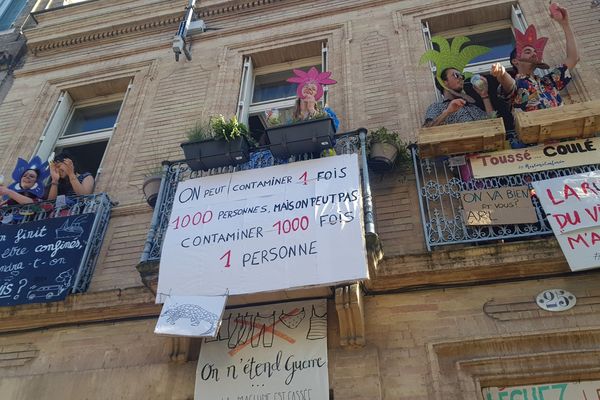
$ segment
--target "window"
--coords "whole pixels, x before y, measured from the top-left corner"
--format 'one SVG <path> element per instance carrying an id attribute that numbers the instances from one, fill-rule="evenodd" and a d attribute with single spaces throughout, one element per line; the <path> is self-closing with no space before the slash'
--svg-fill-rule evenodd
<path id="1" fill-rule="evenodd" d="M 23 9 L 27 1 L 28 0 L 0 0 L 0 31 L 11 29 L 16 19 L 19 15 Z"/>
<path id="2" fill-rule="evenodd" d="M 67 149 L 76 160 L 81 172 L 89 172 L 95 176 L 100 173 L 102 160 L 110 139 L 117 125 L 120 111 L 130 86 L 130 78 L 123 78 L 116 80 L 94 85 L 89 85 L 70 89 L 62 92 L 41 138 L 37 153 L 42 159 L 47 159 L 53 151 L 57 153 Z"/>
<path id="3" fill-rule="evenodd" d="M 423 22 L 422 28 L 426 49 L 437 48 L 431 41 L 431 36 L 442 36 L 450 41 L 456 36 L 466 36 L 470 38 L 468 45 L 482 45 L 490 48 L 489 52 L 472 60 L 464 70 L 468 72 L 485 74 L 489 73 L 492 64 L 500 62 L 508 69 L 512 68 L 509 58 L 509 54 L 515 45 L 513 27 L 525 32 L 527 26 L 521 10 L 517 4 L 502 4 L 494 6 L 470 10 L 459 13 L 435 17 Z M 435 76 L 435 66 L 429 65 Z M 440 94 L 436 89 L 436 94 Z"/>
<path id="4" fill-rule="evenodd" d="M 307 71 L 313 66 L 320 71 L 327 70 L 327 47 L 325 42 L 318 41 L 290 46 L 280 49 L 258 53 L 245 57 L 239 98 L 237 115 L 239 120 L 247 124 L 254 138 L 261 143 L 266 129 L 266 121 L 265 112 L 269 110 L 278 110 L 280 122 L 291 120 L 296 98 L 296 84 L 286 82 L 287 79 L 293 76 L 293 69 L 301 69 Z M 327 93 L 326 87 L 321 101 L 325 104 Z"/>

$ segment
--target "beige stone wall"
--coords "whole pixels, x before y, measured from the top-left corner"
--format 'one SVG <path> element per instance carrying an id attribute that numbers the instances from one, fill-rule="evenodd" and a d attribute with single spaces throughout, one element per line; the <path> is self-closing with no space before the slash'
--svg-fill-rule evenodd
<path id="1" fill-rule="evenodd" d="M 597 356 L 600 343 L 600 294 L 598 274 L 461 288 L 435 289 L 407 293 L 369 295 L 365 298 L 366 346 L 358 349 L 343 349 L 339 347 L 336 314 L 330 301 L 329 314 L 328 355 L 331 387 L 336 399 L 361 400 L 392 399 L 420 400 L 433 399 L 457 400 L 480 399 L 480 388 L 492 385 L 517 385 L 533 382 L 554 382 L 569 379 L 598 379 Z M 0 336 L 0 392 L 5 399 L 53 399 L 76 398 L 101 399 L 192 399 L 196 361 L 178 363 L 170 361 L 174 351 L 172 339 L 152 334 L 156 319 L 147 319 L 46 329 Z M 577 305 L 568 312 L 553 313 L 540 310 L 533 301 L 539 292 L 549 288 L 563 288 L 577 296 Z"/>

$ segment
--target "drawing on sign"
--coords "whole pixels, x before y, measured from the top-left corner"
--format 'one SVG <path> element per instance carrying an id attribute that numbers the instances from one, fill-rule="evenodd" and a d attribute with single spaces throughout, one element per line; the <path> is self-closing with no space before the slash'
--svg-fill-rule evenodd
<path id="1" fill-rule="evenodd" d="M 319 316 L 316 312 L 315 308 L 313 305 L 310 321 L 309 330 L 306 337 L 309 340 L 318 340 L 326 338 L 327 334 L 327 312 Z"/>
<path id="2" fill-rule="evenodd" d="M 305 311 L 304 307 L 300 310 L 299 310 L 294 314 L 287 314 L 282 310 L 279 318 L 282 324 L 286 326 L 291 329 L 297 328 L 305 317 Z"/>
<path id="3" fill-rule="evenodd" d="M 54 280 L 58 283 L 55 285 L 49 285 L 38 287 L 35 285 L 31 286 L 27 295 L 27 298 L 30 300 L 40 297 L 40 298 L 51 299 L 59 296 L 64 292 L 70 287 L 74 271 L 71 268 L 70 270 L 61 272 Z"/>
<path id="4" fill-rule="evenodd" d="M 57 239 L 64 239 L 68 238 L 75 239 L 79 238 L 84 232 L 83 228 L 81 227 L 81 223 L 85 222 L 86 218 L 85 214 L 84 216 L 80 216 L 76 218 L 69 223 L 69 220 L 66 220 L 61 227 L 55 230 Z"/>
<path id="5" fill-rule="evenodd" d="M 214 330 L 219 321 L 219 316 L 206 310 L 199 306 L 194 304 L 179 304 L 175 303 L 172 307 L 165 310 L 159 318 L 165 318 L 169 324 L 174 325 L 180 318 L 189 319 L 192 326 L 198 326 L 203 322 L 209 326 L 209 328 L 201 334 L 206 334 Z"/>

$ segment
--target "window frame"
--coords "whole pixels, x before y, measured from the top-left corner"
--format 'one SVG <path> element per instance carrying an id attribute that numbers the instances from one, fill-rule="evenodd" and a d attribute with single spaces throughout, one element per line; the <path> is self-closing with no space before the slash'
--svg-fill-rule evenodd
<path id="1" fill-rule="evenodd" d="M 67 90 L 62 90 L 40 138 L 34 154 L 39 156 L 43 160 L 47 160 L 54 151 L 58 148 L 64 148 L 107 141 L 106 148 L 100 162 L 96 175 L 96 181 L 102 172 L 102 167 L 106 154 L 115 131 L 116 131 L 129 93 L 132 87 L 133 79 L 130 79 L 129 83 L 125 91 L 103 96 L 99 96 L 84 100 L 74 101 Z M 63 137 L 68 126 L 76 110 L 82 108 L 103 104 L 116 102 L 121 101 L 115 122 L 112 127 L 104 129 L 89 131 Z"/>
<path id="2" fill-rule="evenodd" d="M 4 29 L 0 28 L 0 34 L 3 34 L 13 32 L 15 28 L 14 24 L 21 14 L 25 8 L 27 4 L 27 0 L 0 0 L 0 26 L 6 23 L 9 25 Z M 16 6 L 15 13 L 14 17 L 9 21 L 4 21 L 5 18 L 7 18 L 7 14 L 14 2 L 22 2 L 22 4 Z"/>

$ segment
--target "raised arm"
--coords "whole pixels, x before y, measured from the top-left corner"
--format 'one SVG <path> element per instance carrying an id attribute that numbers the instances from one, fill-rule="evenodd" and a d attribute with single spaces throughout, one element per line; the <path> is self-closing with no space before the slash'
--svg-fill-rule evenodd
<path id="1" fill-rule="evenodd" d="M 565 34 L 566 46 L 566 57 L 563 63 L 570 69 L 574 68 L 579 60 L 579 54 L 574 34 L 569 20 L 569 16 L 566 8 L 562 7 L 557 4 L 552 4 L 551 9 L 551 18 L 560 24 Z"/>

